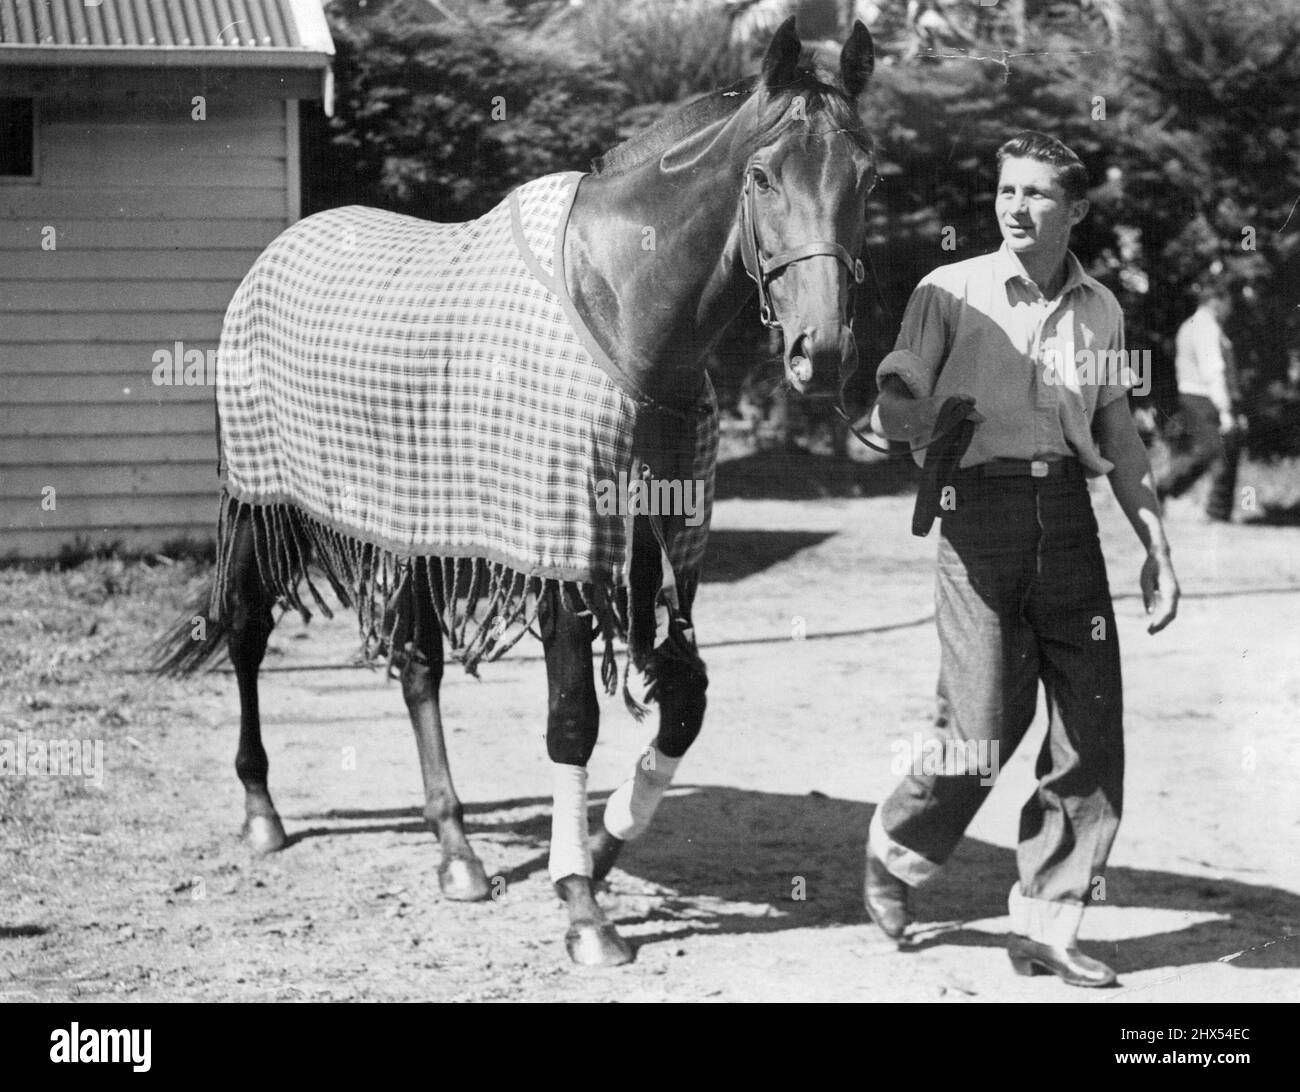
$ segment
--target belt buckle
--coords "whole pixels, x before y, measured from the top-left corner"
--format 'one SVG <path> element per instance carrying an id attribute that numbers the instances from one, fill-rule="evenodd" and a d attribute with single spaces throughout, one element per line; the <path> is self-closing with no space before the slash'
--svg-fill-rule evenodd
<path id="1" fill-rule="evenodd" d="M 1048 476 L 1049 472 L 1049 463 L 1042 460 L 1032 460 L 1030 466 L 1031 476 L 1035 478 L 1044 478 Z"/>

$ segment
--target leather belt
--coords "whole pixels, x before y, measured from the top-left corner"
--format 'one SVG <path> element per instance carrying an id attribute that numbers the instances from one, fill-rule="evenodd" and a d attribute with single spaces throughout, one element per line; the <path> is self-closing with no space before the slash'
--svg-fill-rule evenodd
<path id="1" fill-rule="evenodd" d="M 1068 479 L 1081 479 L 1085 476 L 1081 465 L 1077 459 L 1069 458 L 1051 460 L 996 459 L 967 469 L 977 473 L 984 478 L 1019 477 Z"/>

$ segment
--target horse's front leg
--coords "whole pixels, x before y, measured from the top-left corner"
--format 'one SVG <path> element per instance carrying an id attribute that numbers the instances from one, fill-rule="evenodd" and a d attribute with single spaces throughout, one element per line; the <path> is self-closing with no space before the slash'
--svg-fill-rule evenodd
<path id="1" fill-rule="evenodd" d="M 568 954 L 575 963 L 591 966 L 614 966 L 630 962 L 634 954 L 596 902 L 592 886 L 592 862 L 588 839 L 586 766 L 598 738 L 599 712 L 591 654 L 592 620 L 564 609 L 559 590 L 553 584 L 544 594 L 539 608 L 548 680 L 547 751 L 552 764 L 554 788 L 549 873 L 557 893 L 567 909 L 570 924 L 565 938 Z"/>
<path id="2" fill-rule="evenodd" d="M 434 610 L 426 572 L 419 566 L 404 594 L 409 597 L 403 605 L 412 621 L 411 640 L 407 643 L 401 677 L 403 694 L 414 731 L 426 796 L 424 814 L 439 840 L 442 856 L 438 877 L 443 896 L 456 901 L 479 901 L 489 896 L 489 883 L 484 869 L 466 836 L 463 823 L 463 809 L 451 778 L 440 707 L 440 687 L 444 670 L 443 638 Z"/>
<path id="3" fill-rule="evenodd" d="M 593 879 L 605 879 L 627 841 L 633 840 L 646 830 L 677 770 L 680 760 L 699 735 L 706 707 L 707 675 L 699 658 L 691 663 L 656 652 L 654 665 L 659 709 L 659 733 L 639 758 L 632 776 L 622 783 L 607 802 L 601 827 L 592 844 Z M 638 520 L 633 542 L 633 560 L 629 583 L 630 613 L 654 619 L 663 574 L 660 551 L 642 518 Z M 679 584 L 680 609 L 688 621 L 691 616 L 696 585 L 692 581 Z"/>
<path id="4" fill-rule="evenodd" d="M 638 837 L 647 829 L 665 793 L 672 782 L 681 759 L 700 732 L 706 707 L 707 675 L 701 673 L 696 666 L 677 661 L 665 661 L 658 666 L 659 688 L 659 733 L 639 758 L 632 776 L 623 782 L 608 799 L 600 830 L 592 842 L 593 878 L 598 881 L 605 878 L 616 861 L 625 843 Z"/>

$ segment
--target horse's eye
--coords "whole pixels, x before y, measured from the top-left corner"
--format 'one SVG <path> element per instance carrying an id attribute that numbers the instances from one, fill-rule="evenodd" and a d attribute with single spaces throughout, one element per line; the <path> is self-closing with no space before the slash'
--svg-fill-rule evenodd
<path id="1" fill-rule="evenodd" d="M 766 191 L 771 189 L 771 184 L 767 174 L 762 168 L 755 166 L 751 168 L 751 175 L 757 188 L 761 191 Z"/>

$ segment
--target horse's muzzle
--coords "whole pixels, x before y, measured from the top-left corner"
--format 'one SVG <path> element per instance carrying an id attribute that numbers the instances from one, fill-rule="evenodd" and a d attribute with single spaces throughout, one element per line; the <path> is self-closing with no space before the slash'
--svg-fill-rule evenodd
<path id="1" fill-rule="evenodd" d="M 854 335 L 849 327 L 841 324 L 837 330 L 832 327 L 808 327 L 792 340 L 787 340 L 784 364 L 787 380 L 796 391 L 805 395 L 825 393 L 837 394 L 858 366 L 858 357 Z"/>

